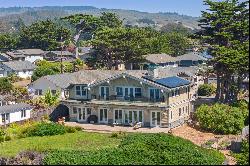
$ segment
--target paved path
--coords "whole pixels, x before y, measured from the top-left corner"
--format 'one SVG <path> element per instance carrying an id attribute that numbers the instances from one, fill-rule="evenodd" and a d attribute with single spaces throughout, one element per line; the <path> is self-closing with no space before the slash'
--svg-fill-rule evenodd
<path id="1" fill-rule="evenodd" d="M 161 128 L 157 127 L 151 128 L 141 128 L 134 130 L 133 127 L 118 126 L 114 126 L 114 127 L 108 125 L 94 124 L 87 124 L 72 122 L 65 122 L 65 125 L 70 126 L 79 126 L 83 128 L 84 128 L 85 131 L 92 132 L 109 133 L 122 131 L 123 132 L 133 132 L 150 133 L 158 133 L 162 132 L 166 133 L 170 130 L 167 128 Z"/>

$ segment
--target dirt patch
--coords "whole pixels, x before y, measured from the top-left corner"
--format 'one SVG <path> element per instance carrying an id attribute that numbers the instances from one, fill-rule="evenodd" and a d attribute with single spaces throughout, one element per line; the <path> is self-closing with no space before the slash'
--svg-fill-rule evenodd
<path id="1" fill-rule="evenodd" d="M 181 138 L 187 139 L 200 146 L 209 140 L 213 139 L 217 137 L 220 137 L 220 135 L 216 135 L 212 133 L 204 132 L 200 131 L 185 124 L 185 125 L 172 129 L 172 134 L 176 136 L 183 137 Z"/>
<path id="2" fill-rule="evenodd" d="M 206 143 L 211 140 L 216 140 L 217 144 L 216 142 L 217 145 L 222 145 L 223 143 L 227 144 L 225 143 L 231 142 L 231 140 L 234 140 L 238 138 L 240 136 L 234 135 L 217 135 L 212 133 L 201 131 L 200 131 L 185 124 L 185 125 L 172 129 L 172 133 L 174 136 L 178 136 L 182 138 L 187 139 L 194 143 L 195 144 L 200 146 Z M 235 165 L 236 163 L 236 162 L 235 158 L 231 156 L 230 151 L 231 150 L 218 150 L 225 155 L 227 162 L 228 165 Z"/>

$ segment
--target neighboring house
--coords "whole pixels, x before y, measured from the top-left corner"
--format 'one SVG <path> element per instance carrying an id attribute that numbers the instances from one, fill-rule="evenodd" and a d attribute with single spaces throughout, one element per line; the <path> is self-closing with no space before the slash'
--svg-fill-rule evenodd
<path id="1" fill-rule="evenodd" d="M 203 55 L 197 52 L 191 52 L 180 56 L 178 56 L 174 59 L 176 59 L 176 63 L 178 63 L 178 66 L 188 67 L 191 66 L 198 66 L 200 64 L 205 63 L 208 59 L 203 56 L 201 56 Z"/>
<path id="2" fill-rule="evenodd" d="M 205 83 L 208 84 L 217 84 L 217 75 L 214 73 L 212 73 L 208 75 L 205 79 Z"/>
<path id="3" fill-rule="evenodd" d="M 23 49 L 21 50 L 17 50 L 9 52 L 6 52 L 6 53 L 12 60 L 19 61 L 28 61 L 32 63 L 33 63 L 38 60 L 43 60 L 44 55 L 44 51 L 40 49 Z"/>
<path id="4" fill-rule="evenodd" d="M 11 59 L 8 55 L 4 53 L 0 53 L 0 62 L 6 62 L 11 60 Z"/>
<path id="5" fill-rule="evenodd" d="M 65 99 L 60 102 L 69 108 L 70 121 L 87 122 L 89 115 L 96 115 L 98 119 L 98 123 L 130 125 L 131 123 L 140 122 L 146 127 L 167 127 L 172 128 L 182 124 L 189 119 L 189 115 L 193 110 L 193 99 L 190 95 L 190 82 L 177 76 L 166 77 L 160 78 L 155 76 L 154 71 L 136 70 L 125 71 L 95 70 L 85 70 L 74 73 L 62 74 L 44 77 L 34 82 L 30 86 L 31 89 L 36 88 L 41 88 L 40 91 L 36 89 L 38 93 L 43 92 L 42 88 L 59 88 L 65 92 Z"/>
<path id="6" fill-rule="evenodd" d="M 142 63 L 144 69 L 152 65 L 163 66 L 171 66 L 175 67 L 179 65 L 176 62 L 176 61 L 175 57 L 169 56 L 171 55 L 163 54 L 148 54 L 150 55 L 145 55 L 146 62 Z"/>
<path id="7" fill-rule="evenodd" d="M 75 55 L 72 53 L 68 51 L 46 51 L 44 56 L 44 60 L 45 59 L 49 61 L 61 61 L 61 57 L 63 61 L 74 61 L 75 59 Z"/>
<path id="8" fill-rule="evenodd" d="M 6 77 L 12 74 L 16 74 L 18 76 L 22 78 L 30 78 L 32 76 L 33 72 L 36 67 L 37 66 L 28 61 L 11 61 L 7 62 L 4 62 L 0 63 L 0 74 L 3 73 L 2 76 L 5 77 Z M 2 71 L 1 73 L 1 69 L 2 67 Z"/>
<path id="9" fill-rule="evenodd" d="M 197 52 L 189 52 L 189 53 L 175 57 L 165 54 L 153 54 L 145 55 L 146 62 L 140 64 L 140 68 L 146 69 L 149 67 L 153 66 L 168 67 L 179 67 L 177 66 L 184 67 L 197 66 L 200 64 L 205 63 L 208 59 L 201 54 Z"/>
<path id="10" fill-rule="evenodd" d="M 30 118 L 30 113 L 32 109 L 33 108 L 29 105 L 24 103 L 18 103 L 20 104 L 15 104 L 0 106 L 0 126 L 3 125 L 11 123 L 20 121 L 25 120 Z"/>

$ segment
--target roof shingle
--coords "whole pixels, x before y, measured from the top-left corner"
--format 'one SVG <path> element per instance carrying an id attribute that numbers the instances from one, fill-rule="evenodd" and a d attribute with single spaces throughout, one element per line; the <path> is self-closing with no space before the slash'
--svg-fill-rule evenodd
<path id="1" fill-rule="evenodd" d="M 36 67 L 37 66 L 32 63 L 28 61 L 10 61 L 8 62 L 2 62 L 2 64 L 6 66 L 15 71 L 19 71 L 30 70 L 34 70 Z"/>

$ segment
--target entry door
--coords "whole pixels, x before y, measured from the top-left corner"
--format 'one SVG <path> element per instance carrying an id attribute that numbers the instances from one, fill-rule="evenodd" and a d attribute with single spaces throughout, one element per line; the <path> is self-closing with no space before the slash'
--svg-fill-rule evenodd
<path id="1" fill-rule="evenodd" d="M 106 109 L 100 109 L 99 112 L 99 122 L 102 123 L 108 123 L 108 110 Z"/>
<path id="2" fill-rule="evenodd" d="M 103 99 L 107 100 L 109 96 L 109 87 L 100 87 L 100 93 L 101 99 Z"/>
<path id="3" fill-rule="evenodd" d="M 161 112 L 152 111 L 151 114 L 151 126 L 154 127 L 162 125 L 160 124 L 161 120 Z"/>
<path id="4" fill-rule="evenodd" d="M 114 123 L 122 124 L 123 122 L 123 111 L 121 110 L 114 110 Z"/>
<path id="5" fill-rule="evenodd" d="M 78 122 L 84 122 L 88 120 L 86 119 L 90 116 L 88 115 L 91 115 L 91 108 L 78 108 L 78 114 L 77 118 Z"/>
<path id="6" fill-rule="evenodd" d="M 86 121 L 86 115 L 85 108 L 78 108 L 78 114 L 77 118 L 78 122 L 81 122 Z"/>

